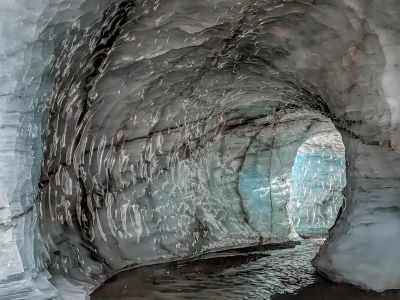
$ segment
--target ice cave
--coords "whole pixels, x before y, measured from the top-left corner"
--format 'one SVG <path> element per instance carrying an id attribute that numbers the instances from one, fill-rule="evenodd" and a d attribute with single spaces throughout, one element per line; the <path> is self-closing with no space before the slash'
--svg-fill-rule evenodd
<path id="1" fill-rule="evenodd" d="M 400 299 L 400 165 L 400 0 L 0 0 L 0 299 L 312 299 Z"/>

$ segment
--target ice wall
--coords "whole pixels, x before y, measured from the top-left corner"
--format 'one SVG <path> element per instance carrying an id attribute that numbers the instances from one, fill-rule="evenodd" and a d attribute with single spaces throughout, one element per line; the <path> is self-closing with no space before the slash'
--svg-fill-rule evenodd
<path id="1" fill-rule="evenodd" d="M 10 266 L 0 273 L 3 296 L 10 297 L 21 290 L 12 280 L 26 281 L 31 296 L 48 297 L 56 293 L 38 270 L 47 264 L 59 293 L 75 293 L 77 289 L 63 282 L 63 274 L 89 288 L 124 266 L 181 257 L 247 243 L 284 241 L 293 237 L 287 206 L 290 176 L 297 149 L 308 138 L 324 131 L 324 120 L 330 117 L 342 136 L 346 151 L 347 171 L 346 201 L 340 218 L 330 234 L 330 238 L 314 262 L 320 272 L 331 279 L 378 290 L 400 287 L 398 266 L 400 245 L 393 236 L 398 236 L 399 153 L 398 45 L 398 2 L 394 0 L 376 1 L 339 0 L 295 1 L 95 1 L 38 1 L 1 2 L 1 75 L 0 98 L 3 105 L 1 117 L 2 157 L 0 248 Z"/>
<path id="2" fill-rule="evenodd" d="M 332 123 L 332 131 L 319 134 L 312 137 L 305 142 L 298 150 L 297 155 L 292 170 L 292 174 L 290 182 L 290 190 L 289 213 L 293 221 L 295 230 L 298 234 L 306 236 L 324 236 L 334 224 L 340 209 L 345 200 L 342 191 L 346 184 L 345 165 L 345 156 L 343 143 L 340 134 L 335 129 Z"/>
<path id="3" fill-rule="evenodd" d="M 94 1 L 72 0 L 67 2 L 54 0 L 50 1 L 29 0 L 25 1 L 1 1 L 0 8 L 0 159 L 0 299 L 50 299 L 59 294 L 48 280 L 51 276 L 47 272 L 41 256 L 47 256 L 38 228 L 38 213 L 34 203 L 37 198 L 37 189 L 40 173 L 40 163 L 42 159 L 41 139 L 42 131 L 42 113 L 45 109 L 48 96 L 51 92 L 51 81 L 50 70 L 56 50 L 61 48 L 61 42 L 72 24 L 87 26 L 83 19 L 90 24 L 102 15 L 106 1 Z"/>

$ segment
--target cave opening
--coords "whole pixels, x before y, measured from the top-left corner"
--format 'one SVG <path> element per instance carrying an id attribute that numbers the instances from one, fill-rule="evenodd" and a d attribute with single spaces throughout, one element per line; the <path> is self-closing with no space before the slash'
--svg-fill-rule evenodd
<path id="1" fill-rule="evenodd" d="M 292 169 L 290 185 L 290 199 L 288 203 L 288 211 L 293 223 L 294 229 L 298 235 L 305 238 L 314 237 L 326 237 L 328 231 L 334 224 L 341 206 L 345 200 L 342 191 L 346 184 L 346 172 L 345 151 L 342 139 L 340 134 L 333 126 L 331 131 L 323 132 L 308 138 L 304 142 L 298 149 Z"/>
<path id="2" fill-rule="evenodd" d="M 264 124 L 248 145 L 243 162 L 239 171 L 238 190 L 246 218 L 246 223 L 260 235 L 262 242 L 284 242 L 288 239 L 295 239 L 299 237 L 326 237 L 329 229 L 334 225 L 340 208 L 344 202 L 342 191 L 346 184 L 346 175 L 345 150 L 341 135 L 330 118 L 314 110 L 306 109 L 285 109 L 274 114 L 274 122 Z"/>

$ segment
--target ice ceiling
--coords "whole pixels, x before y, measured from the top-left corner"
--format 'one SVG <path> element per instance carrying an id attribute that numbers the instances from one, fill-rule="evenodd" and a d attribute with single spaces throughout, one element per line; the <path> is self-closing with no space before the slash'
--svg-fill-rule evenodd
<path id="1" fill-rule="evenodd" d="M 296 238 L 295 228 L 304 217 L 292 214 L 296 186 L 290 185 L 292 172 L 298 151 L 327 153 L 315 139 L 339 132 L 345 148 L 346 184 L 343 201 L 340 192 L 345 179 L 337 182 L 336 206 L 342 205 L 340 216 L 330 233 L 329 238 L 313 262 L 320 273 L 332 280 L 379 291 L 400 288 L 400 185 L 399 100 L 400 6 L 398 0 L 316 0 L 312 1 L 270 0 L 158 0 L 141 1 L 83 0 L 1 0 L 0 5 L 0 167 L 0 298 L 5 299 L 43 299 L 55 297 L 81 297 L 111 274 L 128 266 L 190 256 L 217 249 L 261 242 L 284 242 Z M 344 159 L 343 148 L 333 149 L 329 155 Z"/>

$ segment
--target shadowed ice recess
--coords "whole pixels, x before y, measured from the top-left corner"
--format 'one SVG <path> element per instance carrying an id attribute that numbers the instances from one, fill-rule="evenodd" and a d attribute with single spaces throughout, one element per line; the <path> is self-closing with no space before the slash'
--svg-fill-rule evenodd
<path id="1" fill-rule="evenodd" d="M 143 280 L 172 268 L 182 260 L 190 266 L 207 256 L 234 257 L 232 273 L 223 280 L 237 282 L 241 271 L 267 281 L 253 296 L 263 299 L 282 293 L 293 293 L 317 280 L 315 272 L 332 281 L 378 292 L 400 288 L 400 143 L 400 68 L 400 2 L 395 0 L 19 0 L 0 1 L 0 269 L 0 299 L 84 299 L 115 274 L 125 269 L 143 270 Z M 240 290 L 250 298 L 255 286 L 250 284 Z M 321 248 L 314 242 L 316 237 L 327 238 Z M 275 250 L 271 248 L 295 245 L 293 248 Z M 221 271 L 216 267 L 206 275 Z"/>

